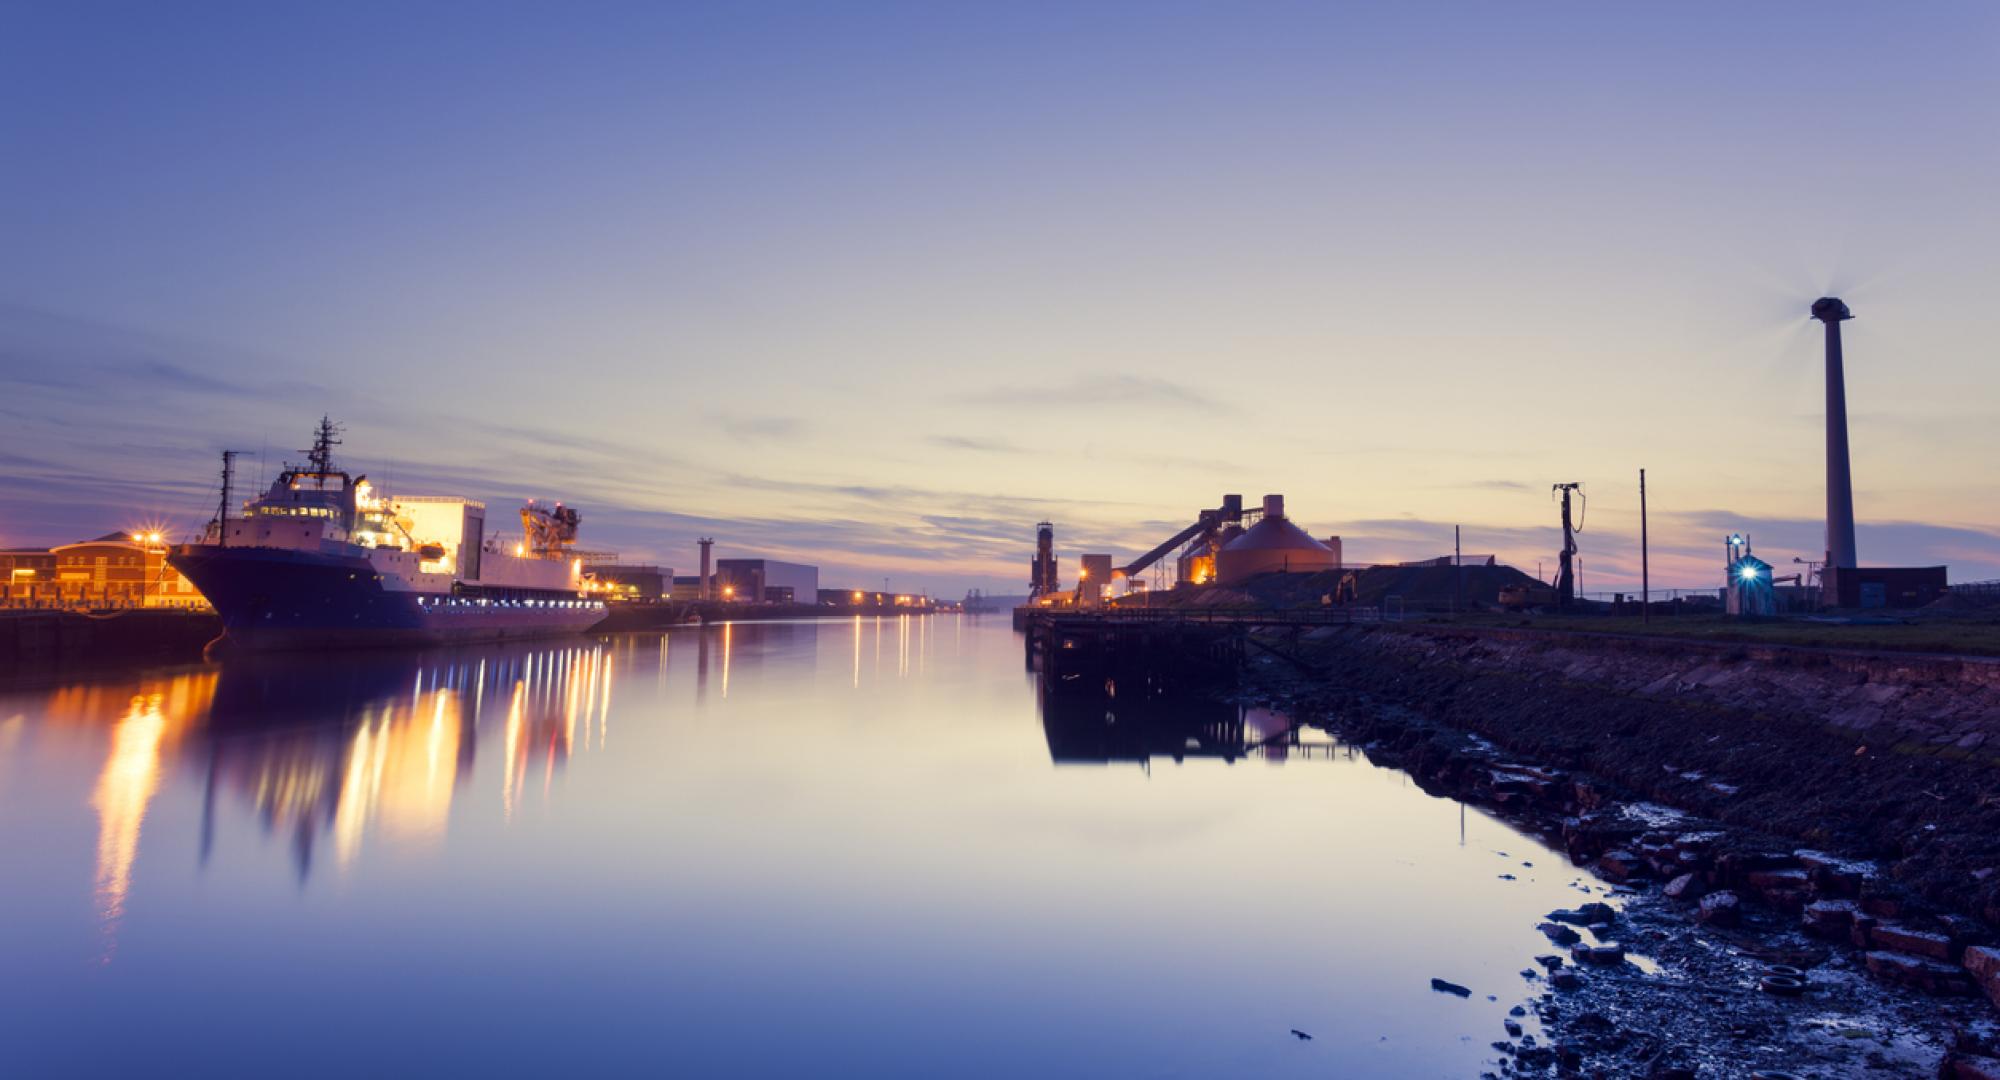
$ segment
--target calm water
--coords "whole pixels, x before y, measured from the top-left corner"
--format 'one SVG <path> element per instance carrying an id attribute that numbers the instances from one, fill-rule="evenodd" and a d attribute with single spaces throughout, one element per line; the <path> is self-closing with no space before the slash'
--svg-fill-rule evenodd
<path id="1" fill-rule="evenodd" d="M 573 643 L 143 670 L 0 693 L 0 1075 L 394 1075 L 439 1071 L 707 1076 L 1475 1076 L 1525 985 L 1518 973 L 1546 944 L 1532 928 L 1543 912 L 1582 899 L 1560 855 L 1317 736 L 1231 761 L 1222 751 L 1284 729 L 1282 718 L 1223 709 L 1172 717 L 1043 708 L 1006 620 L 945 617 L 714 627 Z M 1474 987 L 1471 1001 L 1430 991 L 1433 974 Z"/>

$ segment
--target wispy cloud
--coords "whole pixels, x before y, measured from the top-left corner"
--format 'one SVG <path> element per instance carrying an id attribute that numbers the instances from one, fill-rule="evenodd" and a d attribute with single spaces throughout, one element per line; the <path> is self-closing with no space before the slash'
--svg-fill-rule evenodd
<path id="1" fill-rule="evenodd" d="M 730 414 L 711 414 L 710 420 L 726 434 L 743 441 L 789 441 L 798 439 L 810 429 L 804 418 L 778 415 L 741 416 Z"/>
<path id="2" fill-rule="evenodd" d="M 948 434 L 929 436 L 926 440 L 929 444 L 945 448 L 986 453 L 1022 453 L 1023 448 L 1001 439 L 988 439 L 962 435 Z"/>
<path id="3" fill-rule="evenodd" d="M 1060 384 L 1035 384 L 995 387 L 961 396 L 957 400 L 966 404 L 988 407 L 1082 408 L 1095 409 L 1121 405 L 1161 407 L 1218 412 L 1234 412 L 1233 406 L 1212 395 L 1191 387 L 1159 377 L 1131 374 L 1105 374 L 1079 377 Z"/>

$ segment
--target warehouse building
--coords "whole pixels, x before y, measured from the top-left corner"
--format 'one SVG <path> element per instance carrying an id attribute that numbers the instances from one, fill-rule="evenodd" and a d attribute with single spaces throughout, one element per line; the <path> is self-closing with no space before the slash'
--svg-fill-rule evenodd
<path id="1" fill-rule="evenodd" d="M 639 602 L 658 602 L 670 594 L 674 580 L 672 568 L 653 565 L 635 565 L 612 563 L 599 563 L 591 566 L 587 572 L 588 590 L 604 599 Z"/>
<path id="2" fill-rule="evenodd" d="M 767 559 L 721 559 L 716 562 L 717 599 L 732 602 L 799 603 L 814 604 L 818 598 L 818 572 L 816 567 Z"/>
<path id="3" fill-rule="evenodd" d="M 165 562 L 165 541 L 159 534 L 113 533 L 95 539 L 43 549 L 18 549 L 0 552 L 1 600 L 8 606 L 83 610 L 152 607 L 207 609 L 208 603 L 186 578 Z"/>

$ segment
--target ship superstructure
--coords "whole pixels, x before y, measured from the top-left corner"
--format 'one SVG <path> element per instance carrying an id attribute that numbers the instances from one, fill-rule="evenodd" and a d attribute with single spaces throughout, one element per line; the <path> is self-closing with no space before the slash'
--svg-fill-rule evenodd
<path id="1" fill-rule="evenodd" d="M 492 640 L 584 632 L 605 617 L 604 605 L 583 595 L 581 560 L 570 554 L 581 518 L 573 508 L 529 505 L 522 510 L 523 537 L 514 543 L 486 533 L 485 504 L 461 497 L 388 497 L 362 475 L 351 475 L 333 464 L 340 429 L 323 418 L 304 466 L 287 466 L 264 494 L 246 504 L 242 517 L 219 516 L 201 543 L 177 546 L 167 557 L 207 598 L 223 618 L 226 641 L 246 649 L 271 649 Z"/>

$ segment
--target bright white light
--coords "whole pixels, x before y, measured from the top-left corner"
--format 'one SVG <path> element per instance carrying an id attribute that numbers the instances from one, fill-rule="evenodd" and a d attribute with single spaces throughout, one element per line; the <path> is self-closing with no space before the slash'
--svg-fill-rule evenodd
<path id="1" fill-rule="evenodd" d="M 1745 566 L 1739 572 L 1740 578 L 1745 581 L 1752 581 L 1757 579 L 1759 575 L 1757 568 L 1750 566 Z"/>

